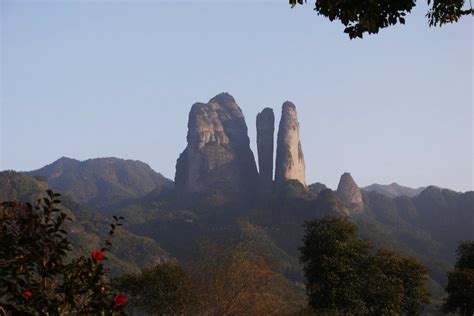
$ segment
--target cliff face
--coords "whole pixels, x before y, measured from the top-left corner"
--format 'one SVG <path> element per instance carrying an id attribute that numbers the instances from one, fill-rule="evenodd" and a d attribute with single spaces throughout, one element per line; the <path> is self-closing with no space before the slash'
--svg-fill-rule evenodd
<path id="1" fill-rule="evenodd" d="M 340 181 L 338 185 L 337 192 L 342 201 L 350 208 L 352 212 L 360 212 L 364 209 L 364 205 L 361 191 L 350 174 L 346 172 L 341 176 Z"/>
<path id="2" fill-rule="evenodd" d="M 261 192 L 265 194 L 271 193 L 273 186 L 273 162 L 274 140 L 274 129 L 275 119 L 273 110 L 269 108 L 266 108 L 257 115 L 256 123 L 257 133 L 257 146 L 258 154 L 259 176 L 259 183 Z"/>
<path id="3" fill-rule="evenodd" d="M 232 192 L 242 192 L 254 190 L 257 183 L 258 176 L 254 156 L 250 148 L 244 115 L 232 96 L 226 93 L 222 93 L 213 98 L 207 103 L 195 103 L 190 111 L 188 123 L 187 146 L 178 159 L 176 167 L 175 186 L 178 191 L 185 192 L 200 192 L 208 190 L 222 190 Z"/>
<path id="4" fill-rule="evenodd" d="M 305 166 L 304 157 L 300 141 L 299 124 L 295 105 L 287 100 L 283 105 L 277 140 L 277 149 L 276 160 L 275 179 L 276 185 L 280 186 L 289 180 L 297 180 L 306 187 L 305 174 Z"/>

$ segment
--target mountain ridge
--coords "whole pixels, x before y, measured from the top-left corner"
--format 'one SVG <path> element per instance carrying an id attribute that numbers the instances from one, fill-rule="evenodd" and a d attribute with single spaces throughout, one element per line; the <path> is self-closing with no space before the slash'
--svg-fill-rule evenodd
<path id="1" fill-rule="evenodd" d="M 370 185 L 361 188 L 362 190 L 367 191 L 375 191 L 390 197 L 394 197 L 403 196 L 413 197 L 417 195 L 422 191 L 429 186 L 426 186 L 417 188 L 413 188 L 405 186 L 400 185 L 394 181 L 393 183 L 385 185 L 383 184 L 374 183 Z"/>
<path id="2" fill-rule="evenodd" d="M 173 181 L 167 178 L 155 171 L 147 164 L 138 160 L 125 159 L 110 157 L 93 158 L 81 161 L 66 157 L 62 157 L 57 160 L 39 169 L 29 171 L 24 173 L 31 176 L 40 177 L 46 180 L 51 188 L 67 194 L 76 201 L 87 206 L 105 210 L 112 205 L 117 205 L 124 201 L 134 198 L 142 197 L 151 192 L 158 189 L 169 189 L 174 186 Z"/>
<path id="3" fill-rule="evenodd" d="M 73 255 L 77 256 L 89 254 L 94 250 L 101 248 L 106 237 L 111 220 L 101 214 L 78 203 L 65 194 L 61 194 L 60 198 L 61 202 L 60 208 L 71 218 L 73 222 L 67 222 L 66 229 L 73 246 Z M 160 246 L 157 242 L 150 238 L 132 233 L 124 228 L 116 231 L 110 254 L 108 257 L 113 276 L 125 272 L 137 272 L 139 269 L 154 263 L 161 262 L 169 260 L 169 255 Z M 1 171 L 0 176 L 0 202 L 7 201 L 20 201 L 33 204 L 44 196 L 48 187 L 47 183 L 26 174 L 13 171 Z"/>

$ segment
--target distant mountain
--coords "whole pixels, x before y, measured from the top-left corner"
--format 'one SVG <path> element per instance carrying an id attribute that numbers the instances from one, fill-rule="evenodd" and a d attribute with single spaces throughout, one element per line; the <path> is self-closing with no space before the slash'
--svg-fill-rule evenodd
<path id="1" fill-rule="evenodd" d="M 468 191 L 463 193 L 457 192 L 447 189 L 443 189 L 433 186 L 429 186 L 417 196 L 412 198 L 413 204 L 418 212 L 412 215 L 406 220 L 413 221 L 423 229 L 429 231 L 435 240 L 445 243 L 450 249 L 454 249 L 460 240 L 474 240 L 474 191 Z M 455 254 L 451 253 L 452 259 Z"/>
<path id="2" fill-rule="evenodd" d="M 113 274 L 116 275 L 126 271 L 131 272 L 136 272 L 139 268 L 168 259 L 168 254 L 159 246 L 157 242 L 150 238 L 134 234 L 123 228 L 121 228 L 116 231 L 111 252 L 108 257 L 110 266 Z M 101 248 L 106 237 L 111 220 L 77 203 L 67 196 L 62 195 L 60 199 L 62 202 L 61 207 L 73 220 L 72 224 L 68 222 L 66 229 L 68 232 L 69 238 L 72 242 L 74 255 L 89 255 L 93 250 Z M 21 173 L 10 171 L 0 172 L 0 201 L 8 201 L 19 200 L 25 202 L 35 203 L 37 199 L 45 196 L 48 186 L 46 182 Z"/>
<path id="3" fill-rule="evenodd" d="M 171 256 L 183 262 L 190 260 L 195 252 L 198 241 L 213 239 L 222 242 L 250 241 L 278 271 L 296 285 L 302 282 L 301 268 L 298 262 L 299 250 L 304 232 L 304 221 L 329 215 L 338 216 L 350 216 L 358 226 L 362 237 L 370 240 L 378 247 L 390 247 L 421 260 L 430 270 L 430 291 L 437 305 L 444 294 L 443 286 L 446 281 L 446 272 L 453 267 L 456 245 L 461 240 L 474 239 L 474 192 L 461 193 L 430 186 L 414 197 L 400 196 L 392 198 L 375 191 L 362 191 L 362 209 L 356 212 L 350 199 L 344 199 L 344 193 L 326 189 L 319 183 L 309 186 L 309 192 L 298 180 L 288 182 L 265 199 L 249 199 L 247 195 L 217 191 L 197 193 L 183 193 L 170 190 L 165 193 L 156 189 L 142 197 L 128 200 L 114 210 L 114 214 L 126 217 L 125 227 L 117 237 L 110 261 L 114 271 L 133 270 Z M 78 253 L 88 253 L 97 246 L 107 229 L 107 218 L 70 200 L 65 196 L 63 205 L 75 220 L 70 227 L 71 235 Z M 48 187 L 46 181 L 15 172 L 1 172 L 0 177 L 0 199 L 18 199 L 31 202 Z M 351 187 L 357 188 L 355 181 L 351 181 Z"/>
<path id="4" fill-rule="evenodd" d="M 312 185 L 310 193 L 297 181 L 293 181 L 264 200 L 250 200 L 244 195 L 231 195 L 219 191 L 189 195 L 183 195 L 175 192 L 164 196 L 151 194 L 116 210 L 118 214 L 130 219 L 126 224 L 127 229 L 137 234 L 142 234 L 154 239 L 174 257 L 186 261 L 192 254 L 197 241 L 215 237 L 221 240 L 227 238 L 236 239 L 238 235 L 232 233 L 240 219 L 244 219 L 251 224 L 260 227 L 275 245 L 293 259 L 298 258 L 298 251 L 304 231 L 303 221 L 328 215 L 339 216 L 349 216 L 359 225 L 361 236 L 371 240 L 379 247 L 391 247 L 422 260 L 430 269 L 435 291 L 442 293 L 440 285 L 444 284 L 446 271 L 453 265 L 457 241 L 474 238 L 472 228 L 474 224 L 474 192 L 459 193 L 434 187 L 427 188 L 417 196 L 412 198 L 402 196 L 391 198 L 377 192 L 369 191 L 362 191 L 363 208 L 354 213 L 354 204 L 341 198 L 341 193 L 327 189 L 321 184 Z"/>
<path id="5" fill-rule="evenodd" d="M 2 171 L 0 174 L 0 201 L 6 201 L 10 200 L 21 201 L 29 201 L 33 202 L 40 197 L 40 195 L 44 194 L 48 188 L 48 185 L 44 179 L 37 179 L 33 177 L 24 175 L 24 174 L 13 171 Z"/>
<path id="6" fill-rule="evenodd" d="M 108 222 L 102 214 L 125 216 L 124 230 L 112 253 L 123 268 L 134 268 L 149 264 L 167 254 L 185 263 L 192 258 L 200 241 L 213 240 L 223 243 L 250 242 L 276 270 L 297 286 L 303 281 L 299 253 L 305 231 L 305 221 L 326 216 L 346 216 L 358 224 L 360 236 L 371 241 L 378 247 L 389 247 L 421 260 L 429 270 L 431 296 L 439 301 L 445 294 L 443 286 L 446 282 L 446 272 L 453 267 L 456 247 L 459 241 L 474 239 L 474 192 L 460 193 L 435 187 L 415 188 L 404 187 L 394 183 L 387 185 L 374 184 L 361 189 L 349 173 L 342 174 L 337 191 L 329 190 L 323 183 L 305 184 L 303 155 L 298 133 L 299 124 L 293 104 L 285 103 L 286 112 L 277 147 L 276 179 L 272 179 L 274 119 L 269 110 L 265 122 L 257 118 L 257 125 L 262 141 L 258 141 L 260 174 L 258 174 L 249 142 L 247 127 L 241 110 L 230 95 L 223 93 L 205 103 L 194 104 L 189 115 L 187 145 L 176 163 L 176 185 L 142 162 L 112 158 L 102 158 L 79 161 L 68 158 L 62 158 L 43 168 L 26 173 L 37 178 L 13 172 L 0 173 L 0 198 L 31 200 L 48 186 L 73 198 L 75 203 L 65 197 L 64 205 L 76 219 L 71 229 L 77 247 L 87 251 L 96 246 Z"/>
<path id="7" fill-rule="evenodd" d="M 423 191 L 426 187 L 415 188 L 405 187 L 398 184 L 394 183 L 388 185 L 384 185 L 375 183 L 371 185 L 361 188 L 362 190 L 367 191 L 374 191 L 384 195 L 392 198 L 400 196 L 414 197 Z"/>
<path id="8" fill-rule="evenodd" d="M 148 165 L 142 162 L 133 160 L 127 160 L 116 158 L 98 158 L 81 161 L 69 158 L 63 157 L 56 161 L 40 169 L 28 172 L 26 174 L 44 179 L 52 189 L 68 195 L 77 202 L 97 210 L 108 210 L 113 208 L 127 200 L 140 198 L 153 191 L 161 191 L 173 188 L 173 182 L 162 175 L 156 172 Z"/>
<path id="9" fill-rule="evenodd" d="M 364 236 L 372 240 L 380 246 L 391 246 L 420 259 L 429 267 L 431 277 L 441 285 L 445 282 L 446 272 L 454 262 L 457 243 L 463 240 L 474 240 L 474 191 L 462 193 L 430 186 L 414 197 L 400 196 L 392 198 L 374 191 L 366 191 L 363 195 L 365 208 L 362 213 L 353 215 L 353 219 L 358 223 Z"/>

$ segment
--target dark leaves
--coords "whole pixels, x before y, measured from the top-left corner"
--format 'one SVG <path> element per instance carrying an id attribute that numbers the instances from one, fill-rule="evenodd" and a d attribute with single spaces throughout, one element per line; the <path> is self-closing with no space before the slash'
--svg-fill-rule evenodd
<path id="1" fill-rule="evenodd" d="M 74 260 L 71 256 L 72 247 L 64 227 L 66 220 L 73 221 L 60 207 L 59 194 L 48 189 L 45 197 L 39 200 L 35 206 L 18 202 L 1 202 L 0 217 L 0 294 L 2 300 L 2 307 L 6 308 L 7 314 L 44 314 L 100 314 L 121 310 L 114 304 L 112 291 L 105 293 L 101 289 L 107 287 L 111 289 L 105 278 L 106 271 L 100 262 L 95 262 L 90 258 L 79 257 Z M 115 223 L 111 224 L 112 232 L 120 225 L 121 218 L 114 218 Z M 106 248 L 110 248 L 112 243 L 106 240 Z M 32 292 L 32 296 L 23 294 Z"/>
<path id="2" fill-rule="evenodd" d="M 351 39 L 356 38 L 362 38 L 365 33 L 372 34 L 377 33 L 382 29 L 394 25 L 398 23 L 405 24 L 405 16 L 412 10 L 415 5 L 415 0 L 342 0 L 338 1 L 330 0 L 315 0 L 315 10 L 318 14 L 327 17 L 330 21 L 339 20 L 345 27 L 344 32 L 348 34 Z M 430 10 L 426 15 L 428 19 L 429 26 L 440 26 L 444 24 L 457 22 L 463 16 L 470 15 L 474 15 L 472 7 L 465 9 L 466 0 L 427 0 L 429 6 L 430 4 Z M 293 7 L 299 4 L 303 4 L 303 0 L 290 0 L 289 3 Z"/>

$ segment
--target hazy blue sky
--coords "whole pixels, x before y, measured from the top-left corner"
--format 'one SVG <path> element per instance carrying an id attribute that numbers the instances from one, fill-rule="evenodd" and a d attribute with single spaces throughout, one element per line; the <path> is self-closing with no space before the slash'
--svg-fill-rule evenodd
<path id="1" fill-rule="evenodd" d="M 274 108 L 279 121 L 281 103 L 291 99 L 297 106 L 300 120 L 302 143 L 306 161 L 308 182 L 320 181 L 334 188 L 343 172 L 349 171 L 360 185 L 395 182 L 414 187 L 432 184 L 463 191 L 473 189 L 473 36 L 472 17 L 443 28 L 428 28 L 423 4 L 407 17 L 407 26 L 397 26 L 361 40 L 349 41 L 341 26 L 315 14 L 311 4 L 291 10 L 285 0 L 251 1 L 20 1 L 1 0 L 1 88 L 1 169 L 29 170 L 39 168 L 63 156 L 81 159 L 110 156 L 141 160 L 170 178 L 174 177 L 176 159 L 185 146 L 188 111 L 194 102 L 207 100 L 221 92 L 228 92 L 234 96 L 246 116 L 252 146 L 255 154 L 255 116 L 265 105 Z"/>

